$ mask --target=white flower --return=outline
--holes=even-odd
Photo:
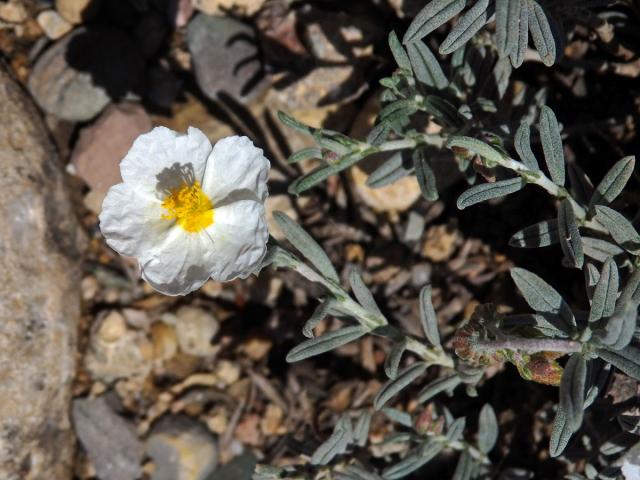
[[[224,138],[213,146],[200,130],[190,127],[186,136],[163,127],[156,127],[151,132],[138,137],[120,166],[123,182],[111,187],[103,203],[100,219],[100,227],[108,245],[121,254],[138,258],[142,276],[156,290],[169,295],[186,294],[198,288],[210,277],[219,282],[246,277],[257,269],[265,254],[268,234],[264,205],[268,192],[266,182],[270,166],[261,149],[256,148],[248,138],[235,136]]]

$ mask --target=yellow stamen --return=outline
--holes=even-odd
[[[169,194],[164,200],[162,204],[167,213],[162,215],[163,219],[175,220],[178,225],[188,232],[192,233],[197,232],[213,224],[214,218],[214,211],[212,202],[202,190],[200,183],[196,181],[193,185],[184,184],[180,187],[171,189]]]

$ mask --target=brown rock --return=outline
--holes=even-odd
[[[266,0],[192,0],[193,7],[208,15],[224,14],[228,10],[232,9],[243,15],[249,16],[254,14],[262,7]]]
[[[0,4],[0,19],[7,22],[12,23],[22,23],[27,19],[28,15],[24,5],[16,1],[11,1],[4,3]]]
[[[148,132],[152,127],[151,120],[142,107],[136,104],[128,103],[124,103],[117,105],[111,105],[103,112],[95,123],[81,130],[80,134],[71,158],[72,163],[76,170],[76,174],[86,182],[97,193],[106,194],[109,187],[121,181],[119,166],[120,162],[131,147],[134,141],[140,134]]]
[[[9,480],[51,478],[66,479],[71,477],[74,443],[68,415],[72,383],[75,373],[76,336],[80,313],[80,262],[82,246],[78,232],[78,225],[65,190],[62,169],[54,147],[36,108],[9,74],[4,64],[0,64],[0,215],[3,220],[0,226],[0,242],[2,254],[3,280],[0,284],[0,381],[2,388],[0,411],[0,479]]]

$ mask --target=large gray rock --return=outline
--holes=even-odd
[[[4,64],[0,64],[0,208],[0,257],[2,261],[2,280],[0,284],[0,479],[9,480],[53,478],[62,480],[70,478],[74,443],[68,415],[72,380],[75,373],[76,336],[80,313],[80,268],[81,245],[78,226],[65,191],[62,169],[54,147],[36,108],[10,75]]]
[[[218,17],[199,14],[188,24],[188,44],[198,85],[204,94],[215,101],[226,94],[236,101],[247,103],[263,92],[268,83],[265,76],[261,72],[261,66],[257,56],[257,50],[255,36],[252,27],[230,17]]]

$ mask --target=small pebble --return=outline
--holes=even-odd
[[[46,10],[37,15],[37,22],[44,32],[47,37],[52,40],[57,40],[72,30],[72,25],[63,18],[55,10]]]

